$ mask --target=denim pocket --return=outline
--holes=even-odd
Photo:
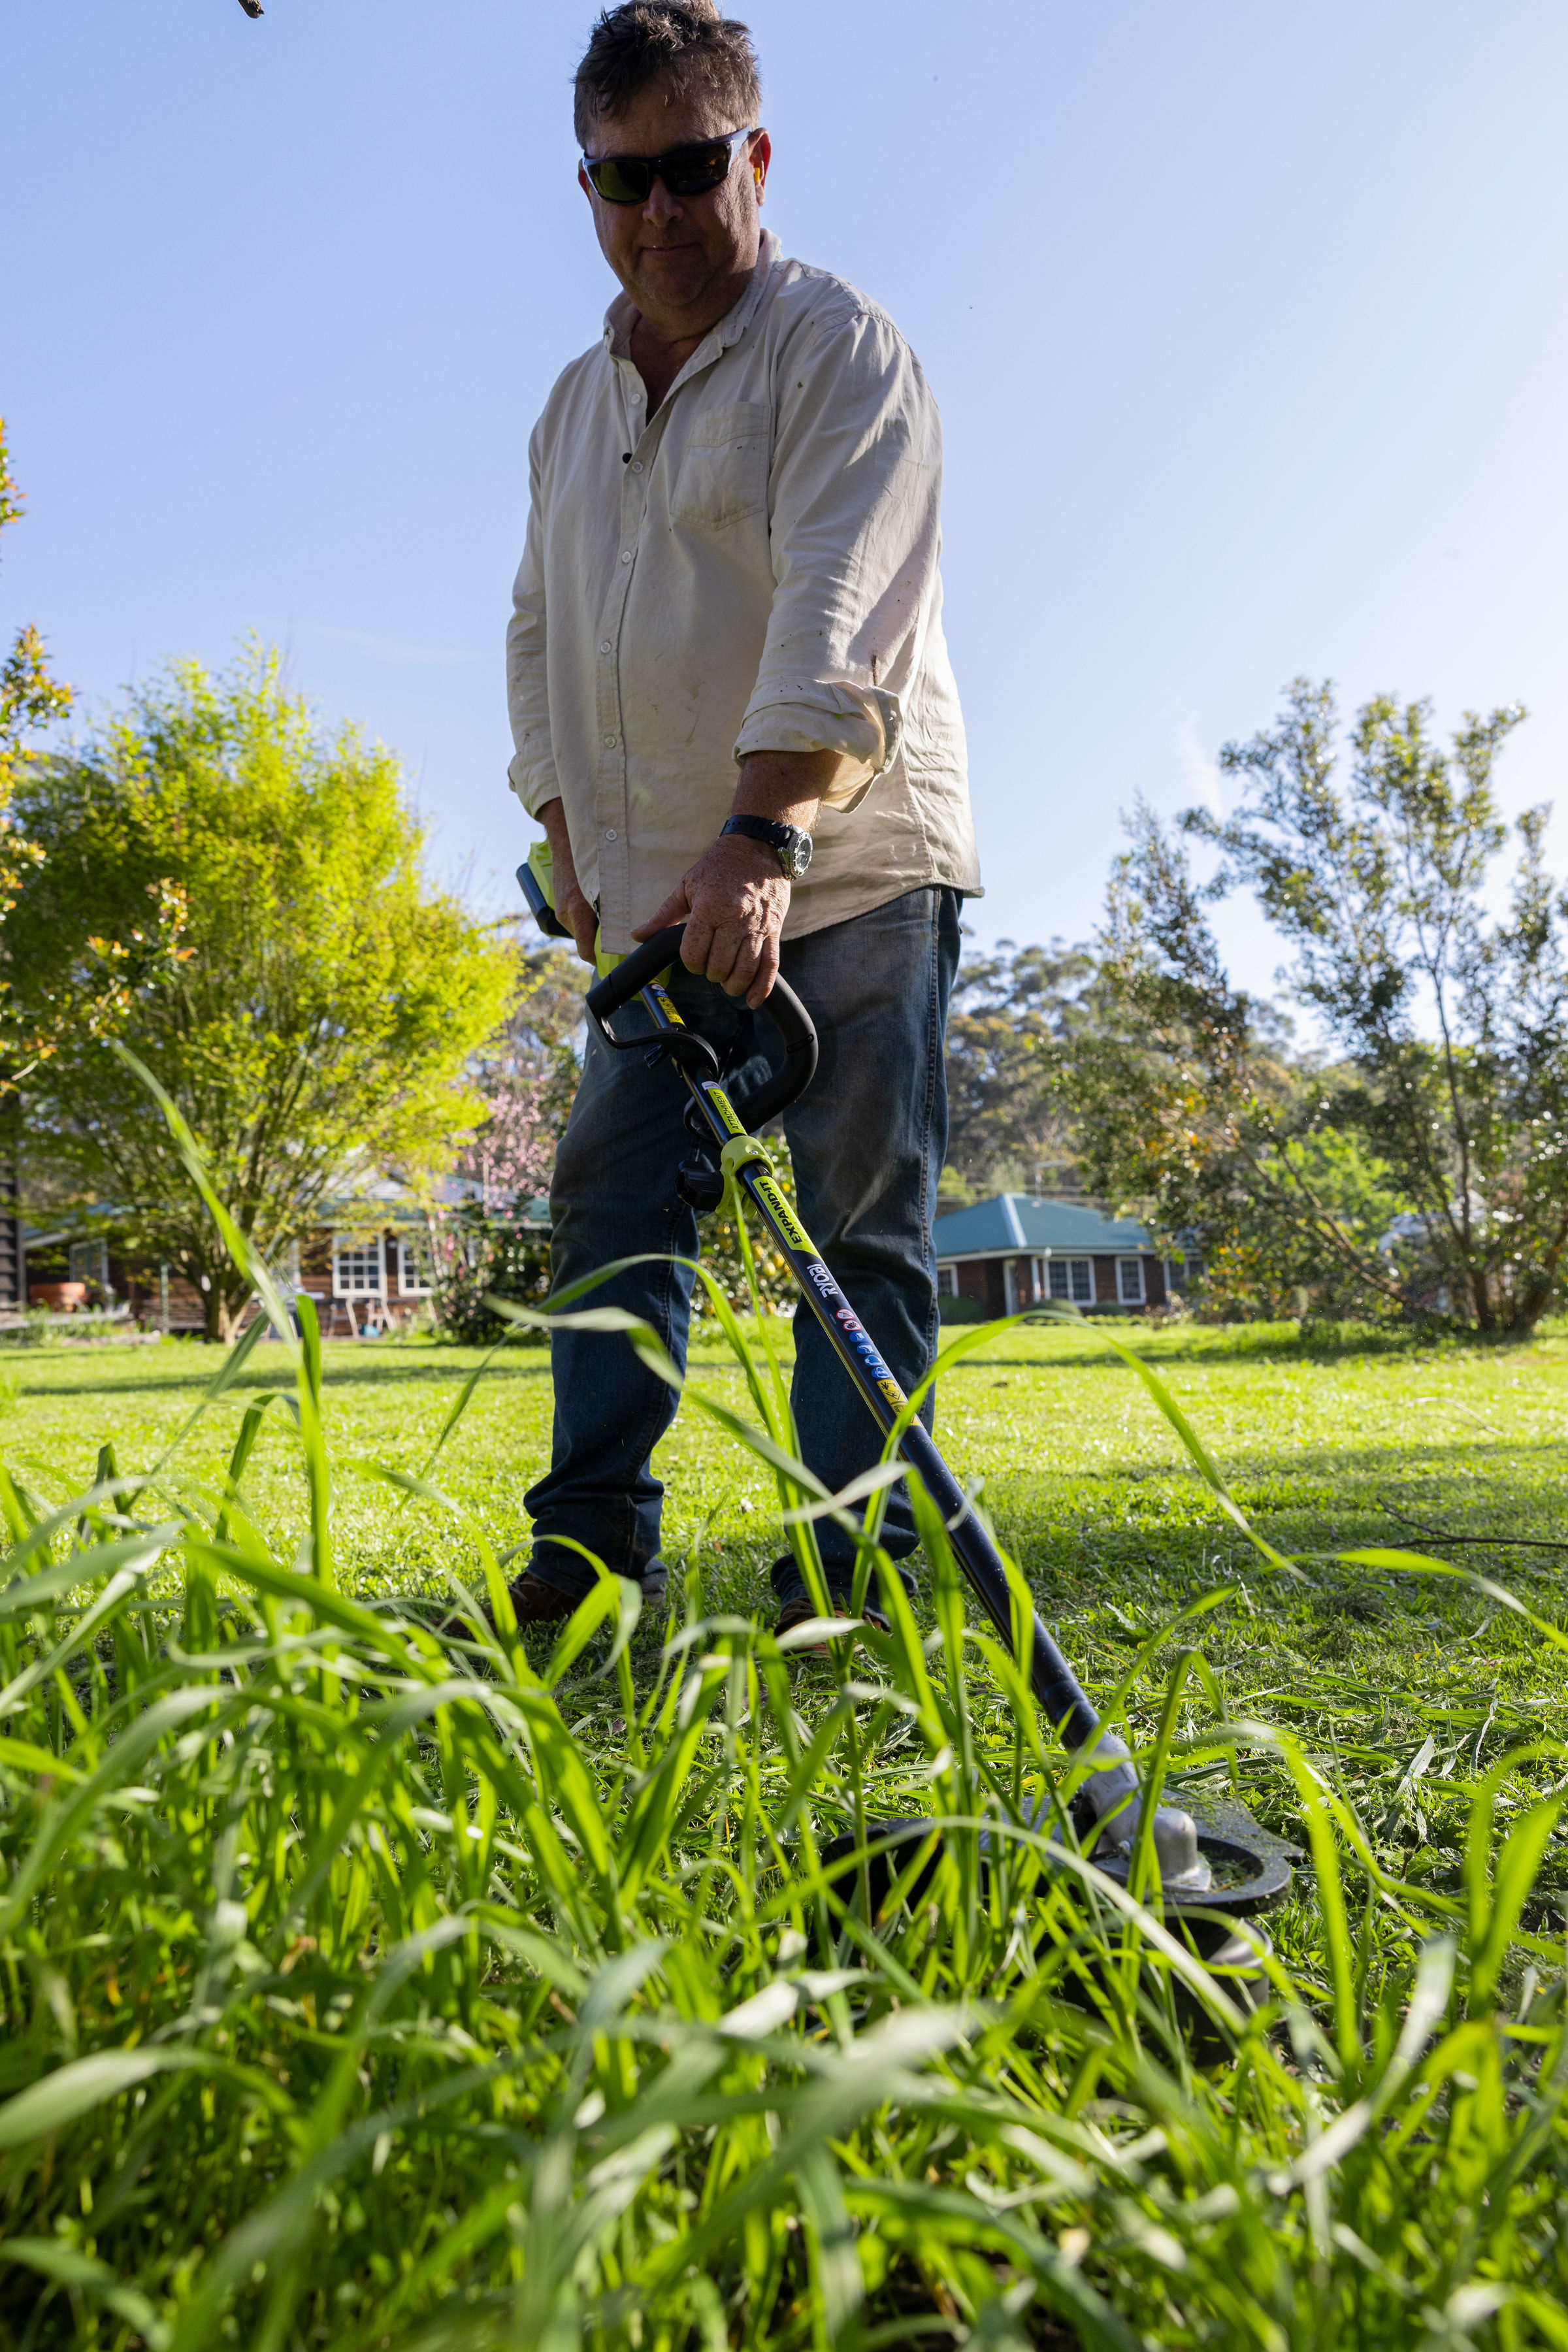
[[[771,411],[766,403],[744,402],[716,408],[700,418],[679,465],[672,490],[670,519],[678,526],[712,531],[725,529],[765,509],[771,449]]]

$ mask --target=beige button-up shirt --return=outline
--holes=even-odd
[[[569,366],[555,385],[531,441],[531,509],[507,640],[512,787],[530,813],[562,799],[580,885],[598,908],[603,948],[621,954],[729,814],[739,759],[750,751],[835,749],[854,761],[820,814],[809,876],[794,888],[784,935],[802,936],[933,882],[979,893],[961,713],[941,625],[939,414],[916,360],[887,316],[847,283],[786,257],[768,232],[744,296],[689,358],[653,418],[628,344],[637,311],[625,295],[610,306],[603,341]]]

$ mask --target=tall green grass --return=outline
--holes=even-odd
[[[1141,1906],[1046,1832],[1073,1780],[1006,1652],[969,1622],[944,1533],[922,1504],[935,1629],[925,1635],[874,1539],[862,1567],[891,1624],[818,1667],[748,1620],[709,1614],[693,1575],[659,1628],[639,1623],[634,1590],[606,1575],[550,1648],[519,1638],[484,1526],[442,1495],[438,1448],[422,1479],[331,1460],[311,1326],[285,1381],[248,1408],[222,1492],[183,1478],[179,1451],[133,1472],[105,1447],[93,1486],[60,1509],[0,1480],[10,1547],[0,1605],[0,1950],[6,2018],[0,2078],[0,2334],[19,2347],[668,2347],[941,2345],[1515,2347],[1565,2344],[1563,1957],[1540,1904],[1565,1759],[1536,1741],[1443,1787],[1468,1813],[1461,1870],[1449,1888],[1392,1876],[1334,1762],[1270,1727],[1235,1720],[1198,1645],[1207,1597],[1142,1646],[1105,1712],[1137,1738],[1130,1698],[1163,1675],[1144,1771],[1286,1792],[1312,1873],[1258,2011],[1195,1960],[1154,1897]],[[335,1587],[331,1531],[338,1481],[381,1475],[449,1523],[466,1634],[445,1641],[411,1607],[360,1605]],[[779,1475],[781,1515],[810,1563],[812,1515],[833,1506],[793,1457],[764,1322],[763,1353],[742,1349],[752,1416],[709,1404]],[[269,1415],[286,1427],[310,1495],[309,1532],[286,1557],[247,1505],[245,1464]],[[873,1919],[865,1862],[875,1820],[917,1811],[941,1822],[935,1878]],[[848,1828],[859,1850],[830,1880],[821,1848]],[[242,1341],[205,1402],[246,1369]],[[1435,1571],[1403,1552],[1366,1565]]]

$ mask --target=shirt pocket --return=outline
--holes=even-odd
[[[715,408],[700,418],[677,470],[670,500],[670,520],[679,527],[711,531],[721,530],[765,509],[771,453],[771,410],[766,403],[743,402]]]

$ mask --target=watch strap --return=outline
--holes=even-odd
[[[721,835],[737,835],[754,840],[782,853],[792,853],[800,842],[809,838],[797,828],[784,823],[748,814],[736,814],[729,817],[721,828]]]

